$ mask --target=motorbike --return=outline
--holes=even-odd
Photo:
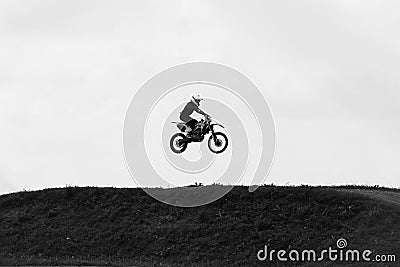
[[[196,142],[202,142],[207,134],[211,133],[211,134],[208,140],[208,147],[211,152],[218,154],[224,152],[228,146],[228,137],[224,133],[220,132],[216,132],[214,129],[215,126],[219,126],[225,128],[224,126],[218,123],[213,122],[210,116],[206,116],[198,122],[192,132],[184,134],[187,126],[184,122],[173,122],[181,132],[175,134],[171,137],[170,142],[170,146],[171,150],[175,153],[181,153],[185,151],[189,143]]]

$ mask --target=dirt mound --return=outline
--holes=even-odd
[[[23,192],[0,196],[0,264],[10,264],[33,265],[38,264],[101,265],[174,266],[267,266],[272,262],[259,262],[256,253],[266,245],[272,249],[321,250],[336,246],[338,238],[346,238],[349,248],[363,250],[368,249],[380,254],[396,254],[400,245],[400,212],[397,205],[359,192],[355,189],[342,189],[318,187],[287,187],[263,186],[249,194],[247,187],[237,187],[216,202],[197,208],[178,208],[161,203],[151,198],[142,189],[92,188],[71,187],[30,192]],[[275,259],[272,264],[278,265],[283,264]]]

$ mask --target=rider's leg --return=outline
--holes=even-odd
[[[192,132],[195,128],[195,127],[198,122],[197,120],[193,119],[192,119],[187,122],[186,123],[187,127],[188,125],[186,132],[188,133]]]

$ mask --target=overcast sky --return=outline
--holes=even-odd
[[[135,186],[124,163],[122,148],[122,126],[125,112],[134,93],[148,78],[168,67],[190,61],[210,61],[228,65],[247,75],[261,90],[270,104],[277,126],[277,146],[276,157],[268,181],[277,184],[377,184],[399,187],[400,129],[400,1],[343,1],[161,1],[11,1],[1,0],[0,7],[0,193],[67,185]]]

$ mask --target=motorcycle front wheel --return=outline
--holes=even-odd
[[[224,133],[218,132],[216,133],[215,134],[216,139],[215,141],[213,135],[211,135],[208,141],[208,146],[210,150],[214,153],[218,154],[224,152],[226,149],[228,145],[228,140],[227,136]]]
[[[187,147],[187,143],[185,142],[179,142],[186,137],[185,136],[185,135],[181,133],[177,133],[173,135],[170,140],[170,147],[173,152],[178,154],[183,152],[185,151]]]

